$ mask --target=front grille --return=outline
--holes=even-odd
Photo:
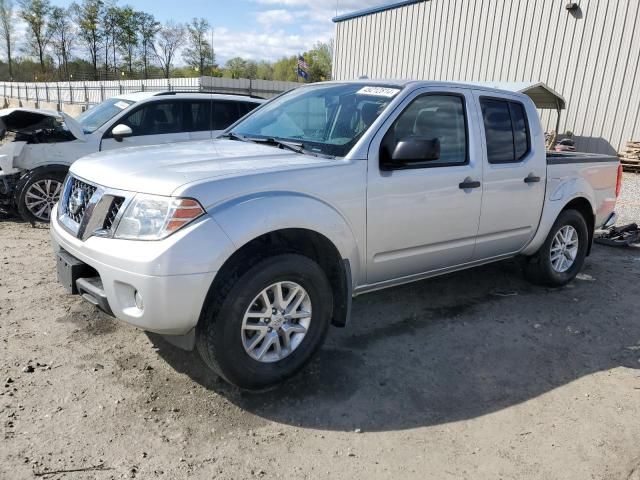
[[[112,201],[104,221],[103,226],[103,230],[111,230],[119,211],[123,204],[125,199],[123,197],[115,196]]]
[[[71,185],[68,198],[67,200],[66,211],[70,219],[79,224],[81,223],[85,213],[86,208],[97,187],[86,183],[72,176],[71,181]]]

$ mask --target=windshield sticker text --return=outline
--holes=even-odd
[[[396,88],[383,87],[365,86],[356,92],[356,94],[363,95],[368,95],[386,97],[390,98],[396,95],[400,90]]]

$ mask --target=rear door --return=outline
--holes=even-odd
[[[102,140],[101,150],[108,150],[127,147],[168,143],[186,141],[190,139],[186,126],[187,122],[185,115],[186,102],[178,100],[163,100],[159,101],[148,102],[135,109],[112,126],[105,134]],[[128,125],[133,132],[131,136],[124,138],[120,141],[114,139],[111,133],[112,128],[120,124]]]
[[[367,283],[371,284],[438,270],[466,263],[471,260],[479,222],[482,194],[482,156],[476,119],[477,114],[472,92],[466,89],[450,89],[446,91],[430,88],[424,88],[412,93],[387,120],[372,142],[369,153],[367,204]],[[409,166],[402,164],[384,171],[380,164],[401,141],[413,137],[440,141],[440,158]]]
[[[519,96],[493,97],[476,91],[475,95],[480,107],[485,163],[483,170],[483,194],[482,207],[474,260],[480,260],[517,252],[525,246],[535,233],[540,219],[544,200],[546,180],[546,155],[536,145],[543,145],[538,136],[542,135],[535,108],[531,102],[523,102]]]
[[[185,115],[187,119],[186,126],[185,126],[189,133],[189,138],[192,140],[204,140],[212,138],[212,111],[213,105],[211,99],[204,99],[200,100],[192,100],[185,102],[186,106]]]

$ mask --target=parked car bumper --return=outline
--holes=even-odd
[[[50,230],[54,252],[69,255],[90,267],[86,276],[90,281],[76,282],[83,297],[117,318],[142,329],[165,335],[185,335],[195,327],[199,318],[204,300],[215,276],[217,269],[211,269],[219,260],[214,252],[224,252],[229,246],[229,241],[212,219],[206,218],[195,225],[187,227],[189,235],[178,233],[160,241],[134,241],[94,237],[81,241],[62,227],[57,218],[57,208],[53,210]],[[210,248],[203,249],[201,244],[202,238],[209,238],[211,242]],[[191,252],[190,259],[185,258],[184,252]]]

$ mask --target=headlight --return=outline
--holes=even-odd
[[[137,194],[128,206],[119,223],[114,237],[122,239],[149,240],[159,240],[165,238],[205,213],[204,209],[195,199],[158,196],[143,194]]]

